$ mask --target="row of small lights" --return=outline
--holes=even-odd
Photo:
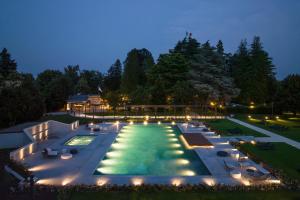
[[[146,120],[142,123],[145,125],[149,124],[148,123],[148,121]],[[129,125],[133,125],[134,123],[135,122],[131,121],[130,120]],[[121,122],[117,121],[116,120],[115,125],[119,125],[119,123]],[[174,125],[177,123],[174,121],[172,121],[171,124]],[[158,121],[157,124],[161,124],[161,121]],[[92,126],[92,123],[91,124]]]
[[[251,115],[248,115],[249,120],[250,119],[253,119]],[[267,116],[265,116],[264,119],[267,120],[270,118]],[[281,118],[278,116],[275,117],[277,120]]]
[[[144,179],[139,177],[135,177],[131,179],[131,183],[135,186],[140,186],[144,183]],[[175,186],[179,186],[183,184],[184,182],[185,181],[181,178],[174,178],[170,180],[171,184],[171,185]],[[109,183],[109,179],[107,178],[101,178],[97,181],[97,185],[99,186],[103,186]],[[211,178],[204,178],[203,180],[205,184],[207,184],[209,186],[214,186],[215,184],[215,180]]]

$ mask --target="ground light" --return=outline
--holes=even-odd
[[[100,178],[97,182],[98,187],[99,186],[102,186],[108,183],[109,179],[107,178]]]
[[[175,125],[176,124],[175,121],[171,121],[173,122],[170,124]]]
[[[216,183],[214,179],[212,178],[203,178],[204,183],[208,185],[209,186],[214,186]]]
[[[161,122],[160,121],[157,122],[160,126]]]
[[[171,180],[171,184],[174,186],[180,186],[182,184],[182,180],[178,178],[175,178]]]
[[[129,124],[132,125],[133,125],[133,121],[130,121]]]
[[[143,124],[146,125],[149,123],[146,121],[144,121]]]
[[[265,120],[268,120],[270,118],[267,116],[265,116]]]
[[[248,115],[248,118],[251,119],[253,117],[250,115]]]
[[[133,178],[132,181],[133,185],[138,186],[142,185],[143,183],[143,179],[141,178]]]
[[[276,115],[276,119],[279,119],[281,117],[277,116]]]

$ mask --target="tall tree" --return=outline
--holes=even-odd
[[[120,89],[121,83],[122,71],[122,67],[121,63],[119,59],[117,59],[115,63],[109,68],[107,74],[104,79],[104,87],[105,91],[115,91]]]
[[[291,112],[295,115],[300,112],[300,75],[298,74],[290,74],[292,75],[288,75],[285,79],[280,82],[280,87],[277,98],[277,106],[281,108],[281,111],[287,111]]]
[[[6,80],[6,82],[12,83],[14,84],[5,84],[0,87],[0,113],[1,111],[0,120],[0,127],[5,127],[17,124],[18,123],[39,119],[44,113],[44,105],[43,100],[36,86],[32,75],[28,74],[23,74],[15,73],[15,77]]]
[[[146,79],[146,71],[147,71],[154,65],[154,61],[151,52],[146,49],[132,49],[127,55],[127,57],[124,63],[124,70],[122,78],[122,90],[123,92],[128,94],[135,90],[138,86],[142,86],[146,84],[147,80]]]
[[[247,46],[247,42],[246,40],[242,40],[239,46],[237,51],[233,56],[231,59],[231,74],[234,79],[235,83],[240,90],[240,93],[238,97],[237,96],[237,101],[241,103],[246,103],[246,104],[251,102],[255,100],[251,98],[251,93],[250,95],[249,90],[251,87],[251,65],[249,53]]]
[[[40,73],[37,77],[36,81],[39,89],[44,99],[45,105],[46,103],[46,108],[48,112],[52,111],[56,111],[62,108],[63,108],[64,105],[69,95],[71,84],[70,79],[64,76],[60,71],[54,70],[45,70],[44,72]]]
[[[178,53],[173,53],[169,54],[161,54],[158,60],[158,63],[151,68],[148,75],[149,82],[152,100],[154,104],[162,104],[166,103],[167,98],[174,95],[174,86],[179,82],[185,82],[187,77],[188,69],[188,64],[184,56]]]
[[[200,43],[194,38],[192,37],[192,33],[188,33],[187,31],[185,38],[181,41],[179,41],[176,45],[174,49],[170,50],[170,52],[179,53],[183,55],[186,59],[188,61],[193,60],[195,55],[199,52]]]
[[[78,82],[75,88],[76,92],[80,94],[90,94],[91,90],[91,88],[90,88],[87,80],[83,77],[81,77]]]
[[[103,83],[103,77],[101,73],[97,71],[93,70],[83,70],[80,74],[80,80],[78,81],[83,81],[84,79],[87,83],[87,86],[85,86],[85,83],[80,83],[83,84],[84,84],[85,89],[80,89],[82,90],[81,93],[87,93],[98,94],[99,92],[99,87],[101,87]]]
[[[192,61],[189,73],[189,78],[190,82],[193,86],[197,92],[198,96],[202,97],[202,101],[205,102],[209,100],[214,100],[222,102],[227,102],[237,95],[238,95],[239,91],[235,86],[232,79],[226,70],[224,59],[225,58],[215,51],[215,48],[210,45],[209,41],[205,42],[199,50],[199,54],[195,55],[195,59]]]
[[[5,77],[12,73],[15,73],[17,68],[17,64],[16,64],[15,60],[12,60],[11,57],[6,48],[5,48],[1,51],[0,56],[0,75],[4,77]]]
[[[224,55],[224,51],[223,42],[220,40],[219,40],[216,46],[217,50],[217,53],[222,56]]]
[[[73,65],[75,66],[69,65],[68,66],[64,68],[64,75],[68,78],[70,79],[71,84],[70,95],[74,95],[76,91],[75,92],[75,87],[79,79],[80,71],[79,65]]]
[[[253,40],[250,50],[248,50],[246,45],[246,41],[242,41],[240,45],[237,53],[233,56],[232,69],[232,73],[234,78],[237,85],[241,90],[241,92],[237,100],[242,103],[247,104],[253,101],[257,103],[263,103],[272,101],[274,92],[274,85],[276,85],[276,80],[274,74],[274,65],[272,64],[272,60],[268,55],[268,54],[263,48],[260,38],[256,36]]]
[[[256,100],[258,102],[262,102],[260,103],[266,102],[270,100],[270,95],[273,91],[274,92],[272,87],[274,78],[274,71],[275,67],[272,63],[272,59],[269,57],[268,53],[264,50],[261,42],[259,37],[255,36],[251,45],[250,56],[252,72],[252,81],[253,87],[251,91],[253,91],[253,96]]]

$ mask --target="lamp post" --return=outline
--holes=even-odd
[[[212,101],[211,100],[210,104],[213,109],[214,107],[214,113],[216,119],[217,108],[216,103]]]

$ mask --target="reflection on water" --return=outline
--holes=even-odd
[[[179,130],[170,126],[153,124],[142,125],[134,124],[135,125],[126,126],[122,129],[116,140],[99,165],[94,174],[125,175],[157,175],[166,176],[170,175],[174,176],[176,175],[189,176],[210,174],[193,150],[189,150],[185,149],[178,137],[180,134]]]

